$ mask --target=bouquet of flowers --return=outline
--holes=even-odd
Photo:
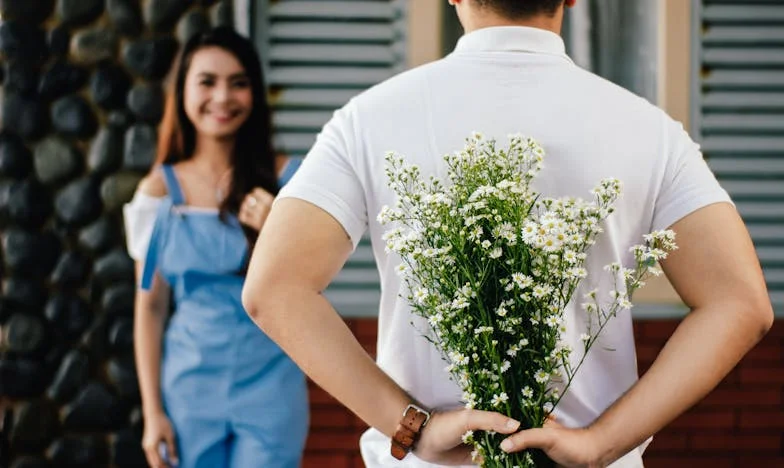
[[[379,223],[391,225],[384,238],[388,252],[398,254],[403,260],[398,269],[408,290],[407,299],[415,313],[426,319],[430,329],[422,331],[443,355],[449,371],[462,390],[465,406],[471,408],[501,412],[522,422],[522,428],[541,427],[569,387],[589,351],[611,318],[620,310],[631,308],[630,295],[643,284],[645,273],[660,274],[655,264],[675,248],[673,231],[658,231],[644,236],[645,243],[631,248],[636,263],[631,269],[614,262],[604,268],[615,278],[615,288],[604,301],[597,290],[588,292],[582,305],[588,326],[581,336],[581,349],[576,353],[564,340],[566,307],[587,271],[584,267],[588,250],[602,230],[602,223],[613,211],[613,203],[620,196],[621,184],[617,179],[604,179],[592,190],[594,201],[571,198],[544,198],[533,189],[532,182],[543,167],[544,151],[534,139],[510,135],[508,147],[498,148],[495,141],[474,132],[462,150],[444,157],[448,173],[447,183],[433,176],[423,181],[419,169],[394,152],[386,154],[388,182],[398,198],[395,207],[384,207],[378,216]],[[502,437],[494,433],[465,433],[463,441],[475,447],[474,458],[489,467],[542,467],[549,462],[539,451],[506,454],[499,447]]]

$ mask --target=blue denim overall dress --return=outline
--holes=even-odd
[[[164,406],[176,433],[180,465],[184,468],[298,468],[307,433],[309,415],[305,377],[293,362],[249,319],[240,301],[244,278],[240,272],[249,254],[246,241],[237,218],[231,214],[221,221],[217,211],[187,207],[173,168],[162,166],[168,192],[158,211],[144,266],[141,287],[149,290],[156,272],[171,286],[175,310],[165,332],[161,371],[161,388]]]

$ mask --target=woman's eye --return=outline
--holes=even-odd
[[[201,80],[199,83],[199,85],[208,87],[213,85],[215,83],[211,80]]]
[[[236,80],[238,81],[234,81],[232,84],[234,88],[247,88],[249,85],[249,81],[245,80]]]

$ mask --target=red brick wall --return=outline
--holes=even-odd
[[[769,334],[737,367],[708,398],[657,435],[645,455],[646,468],[769,468],[784,468],[784,321],[777,321]],[[358,438],[367,426],[317,386],[311,384],[311,431],[306,450],[304,468],[357,468],[364,467],[358,452]],[[638,348],[638,360],[641,373],[647,368],[677,325],[677,321],[639,321],[635,326]],[[375,349],[376,319],[352,319],[347,323],[363,345],[373,354]]]

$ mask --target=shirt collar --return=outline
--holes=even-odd
[[[455,49],[455,53],[494,52],[525,52],[558,56],[570,61],[572,60],[566,55],[564,41],[559,35],[553,32],[538,28],[519,26],[498,26],[479,29],[464,35],[459,40]]]

